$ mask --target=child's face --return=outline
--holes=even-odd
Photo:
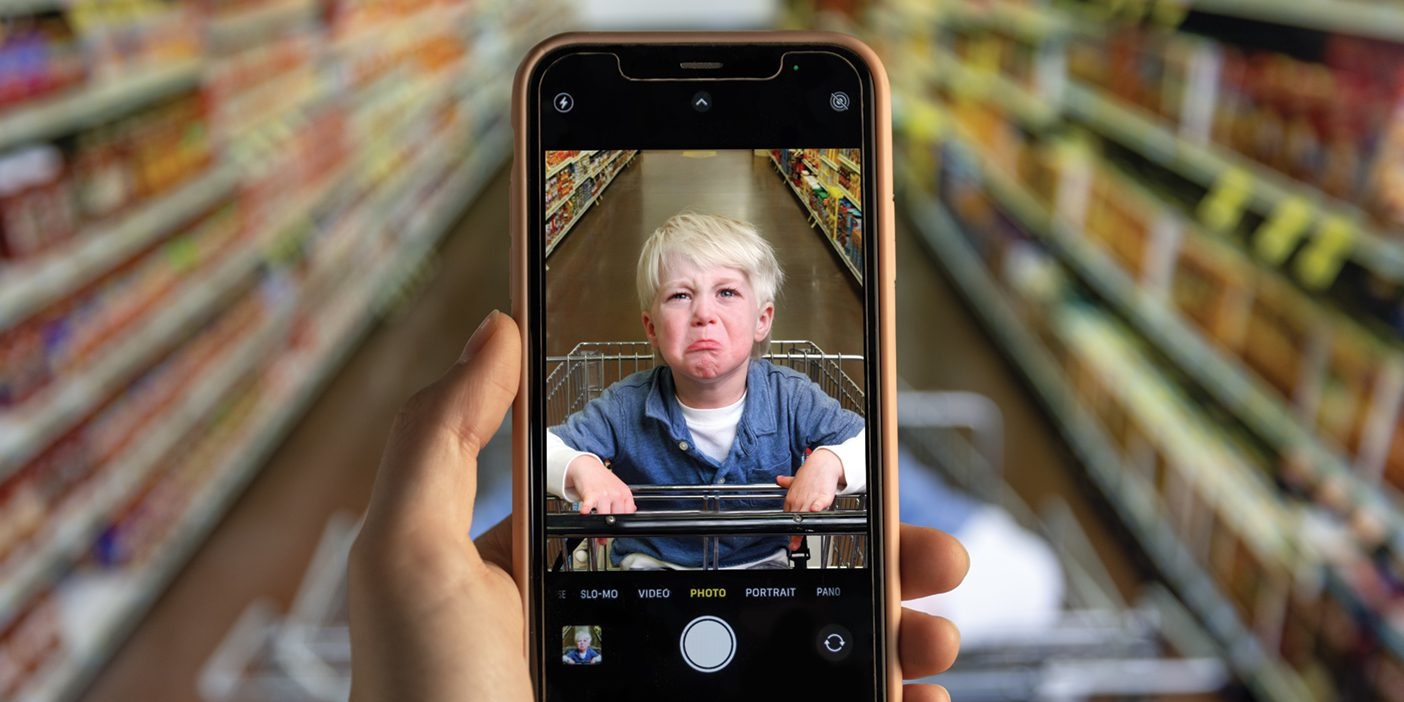
[[[661,282],[652,307],[643,313],[643,324],[648,338],[674,372],[699,381],[721,379],[744,367],[750,357],[754,344],[764,339],[769,332],[773,316],[773,303],[760,304],[747,276],[740,269],[727,267],[703,268],[683,259],[673,257],[666,260],[661,272]]]
[[[588,649],[591,639],[587,637],[580,637],[576,639],[576,647],[579,651],[583,652]]]

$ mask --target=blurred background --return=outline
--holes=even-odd
[[[506,309],[510,78],[525,50],[551,33],[578,28],[821,28],[853,33],[876,47],[888,67],[895,99],[903,518],[952,530],[973,552],[972,575],[954,594],[914,603],[960,623],[966,641],[955,669],[936,678],[960,699],[1404,700],[1404,296],[1404,5],[1394,0],[722,0],[684,5],[617,0],[0,0],[0,700],[343,700],[348,691],[344,564],[394,412],[413,391],[438,377],[489,309]],[[841,186],[858,167],[801,149],[784,155],[792,188],[770,205],[809,214],[815,240],[844,275],[843,233],[814,212],[856,211]],[[601,210],[625,158],[612,170],[569,166],[555,192],[568,215],[553,237]],[[500,431],[481,466],[475,531],[510,509],[509,450]]]

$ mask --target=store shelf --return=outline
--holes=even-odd
[[[828,242],[836,254],[860,285],[863,279],[862,274],[839,246],[834,236],[825,225],[825,221],[823,217],[812,209],[803,193],[791,182],[785,173],[781,165],[771,153],[770,160],[776,169],[781,179],[786,185],[809,215],[814,224],[818,227],[821,237]]]
[[[1136,485],[1131,473],[1125,471],[1109,439],[1086,408],[1080,404],[1052,355],[1024,325],[971,247],[963,239],[954,220],[934,198],[912,186],[902,194],[920,234],[990,332],[1026,378],[1093,481],[1104,492],[1115,511],[1153,561],[1162,565],[1162,572],[1187,607],[1205,624],[1233,668],[1264,700],[1311,700],[1300,680],[1278,660],[1269,657],[1208,574],[1193,559],[1177,536],[1147,506],[1147,489]],[[918,182],[909,174],[904,180],[908,183]]]
[[[344,306],[356,313],[343,328],[311,335],[319,343],[302,355],[285,358],[273,372],[300,383],[284,397],[271,397],[249,414],[257,424],[246,433],[247,439],[231,447],[224,462],[172,532],[171,542],[154,550],[161,555],[138,574],[104,588],[119,593],[106,599],[110,604],[85,624],[93,629],[92,644],[52,670],[42,686],[29,697],[35,702],[73,699],[106,662],[106,655],[126,636],[195,551],[235,499],[353,351],[378,318],[376,301],[408,270],[414,270],[467,203],[476,197],[510,154],[510,131],[501,129],[476,144],[466,164],[453,174],[405,239],[409,243],[398,256],[348,295],[342,296]],[[448,164],[462,158],[462,152],[446,155],[441,151],[431,153]]]
[[[588,156],[592,155],[597,152],[591,149],[586,151],[580,151],[576,154],[547,169],[546,177],[549,178],[569,166]]]
[[[1404,245],[1388,239],[1366,223],[1366,216],[1354,205],[1332,198],[1312,187],[1295,181],[1249,159],[1217,146],[1197,144],[1182,138],[1156,120],[1094,89],[1070,81],[1065,88],[1063,103],[1066,110],[1108,137],[1162,165],[1172,169],[1208,188],[1212,188],[1229,171],[1248,173],[1251,179],[1250,207],[1266,216],[1286,200],[1309,202],[1319,214],[1340,216],[1354,223],[1357,234],[1352,260],[1392,281],[1404,282]]]
[[[0,330],[10,327],[31,313],[81,287],[112,268],[210,206],[233,193],[239,179],[237,172],[230,167],[216,167],[163,197],[145,204],[114,222],[89,226],[65,246],[32,262],[24,261],[0,267]]]
[[[45,98],[0,112],[0,152],[25,142],[45,139],[73,132],[86,127],[111,121],[125,112],[165,96],[197,88],[203,72],[203,62],[199,60],[166,63],[158,68],[149,68],[137,74],[89,85],[54,97]]]
[[[1288,3],[1277,0],[1189,0],[1185,5],[1196,11],[1260,21],[1273,24],[1297,26],[1324,32],[1333,32],[1396,41],[1404,41],[1404,6],[1386,2],[1370,2],[1363,0],[1292,0]]]
[[[358,29],[336,39],[333,44],[333,51],[344,56],[348,54],[353,56],[371,47],[382,51],[406,40],[415,41],[442,32],[447,28],[462,24],[469,16],[471,7],[463,2],[451,5],[432,5],[395,21]]]
[[[385,307],[392,292],[400,287],[399,283],[419,268],[425,258],[460,214],[464,203],[474,200],[497,171],[511,156],[511,129],[501,126],[473,145],[473,157],[449,175],[431,201],[423,206],[405,241],[400,259],[387,273],[387,284],[381,286],[375,304],[378,310]]]
[[[208,38],[220,49],[243,46],[267,40],[270,36],[287,31],[289,27],[294,27],[316,18],[317,4],[314,0],[278,0],[250,10],[211,17],[207,25]]]
[[[962,1],[948,1],[939,4],[934,13],[934,20],[941,24],[987,29],[1012,34],[1026,41],[1035,43],[1076,33],[1089,33],[1089,27],[1035,6],[998,1],[992,1],[973,4]]]
[[[225,356],[216,369],[201,369],[199,380],[160,419],[152,420],[156,427],[153,431],[142,430],[142,437],[124,454],[103,467],[100,482],[51,516],[49,537],[23,558],[23,562],[7,573],[0,587],[0,629],[44,586],[56,579],[69,565],[88,551],[115,511],[127,501],[151,471],[183,437],[199,426],[236,383],[256,369],[285,331],[290,315],[284,314],[281,318],[273,316],[258,330]]]
[[[1055,221],[1051,214],[1019,184],[978,156],[966,160],[979,172],[990,193],[1032,232],[1040,237],[1093,290],[1107,300],[1184,373],[1257,434],[1284,455],[1307,456],[1309,464],[1343,486],[1351,503],[1365,508],[1382,520],[1390,535],[1391,544],[1397,553],[1404,553],[1404,512],[1380,491],[1355,472],[1339,448],[1329,444],[1278,399],[1255,374],[1211,343],[1160,299],[1142,289],[1116,263],[1076,232]],[[966,137],[963,146],[972,144]]]
[[[222,302],[228,292],[251,275],[264,258],[266,249],[288,228],[302,221],[338,183],[339,177],[331,176],[288,207],[274,220],[277,224],[266,229],[242,244],[238,251],[224,258],[214,270],[191,277],[183,290],[169,292],[169,304],[157,305],[158,313],[143,322],[140,330],[127,333],[122,340],[103,350],[92,364],[73,374],[67,375],[18,410],[0,417],[0,481],[10,475],[88,411],[99,401],[108,396],[189,330],[192,325]]]
[[[952,54],[942,49],[933,49],[930,62],[918,62],[915,67],[920,79],[929,83],[942,86],[954,94],[992,102],[1029,129],[1041,130],[1055,123],[1060,116],[1053,100],[1039,97],[1028,89],[995,72],[977,69],[969,67]]]
[[[861,166],[844,156],[839,155],[838,160],[840,163],[848,167],[856,173],[861,173]]]
[[[546,214],[548,220],[572,197],[575,191],[579,189],[579,185],[592,179],[609,170],[614,163],[621,157],[618,154],[589,173],[577,179],[577,184],[571,195],[560,198],[554,203],[548,207]],[[603,187],[596,190],[596,196],[603,191]],[[610,181],[606,181],[606,185],[613,179],[611,176]],[[591,202],[595,199],[592,197]]]
[[[617,156],[608,163],[610,164],[621,158],[626,158],[625,163],[611,173],[608,179],[600,185],[586,203],[576,210],[575,215],[569,223],[559,231],[555,238],[547,245],[546,254],[548,258],[559,244],[595,203],[610,184],[626,167],[636,152],[632,152],[628,157]],[[607,168],[608,164],[590,176],[594,177]],[[551,216],[548,212],[547,219]],[[558,209],[561,203],[557,203]]]

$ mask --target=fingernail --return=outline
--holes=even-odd
[[[501,313],[494,308],[483,320],[470,338],[460,355],[459,362],[464,362],[472,358],[491,337],[491,334],[486,332],[491,322]]]

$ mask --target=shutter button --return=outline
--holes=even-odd
[[[685,627],[680,638],[680,649],[685,662],[694,669],[703,673],[713,673],[725,668],[733,659],[737,646],[735,632],[727,622],[717,617],[708,615],[696,618]]]

